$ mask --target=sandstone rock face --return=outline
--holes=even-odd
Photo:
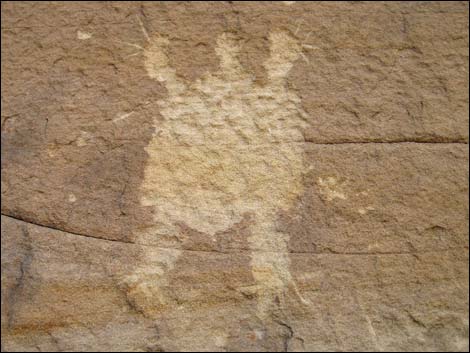
[[[468,160],[468,2],[306,2],[2,2],[2,312],[2,351],[389,351],[469,351],[468,321]]]

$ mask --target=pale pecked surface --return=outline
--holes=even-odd
[[[2,351],[468,351],[468,2],[287,2],[56,2],[2,2],[2,130]]]
[[[258,299],[258,314],[263,320],[267,317],[276,297],[283,297],[287,287],[297,288],[289,271],[288,236],[276,230],[276,220],[280,211],[289,209],[302,192],[303,182],[303,130],[307,124],[305,114],[299,105],[300,99],[288,89],[286,78],[302,49],[298,41],[285,32],[270,33],[271,56],[264,65],[268,75],[268,84],[261,86],[240,65],[239,57],[241,48],[235,36],[225,33],[219,36],[215,52],[220,60],[220,71],[207,74],[195,82],[187,83],[178,78],[168,56],[168,40],[159,36],[152,38],[144,53],[145,65],[149,76],[163,83],[168,91],[168,98],[158,102],[163,121],[157,121],[153,137],[146,150],[149,156],[142,188],[142,204],[155,208],[155,225],[140,236],[139,243],[171,246],[178,237],[178,223],[209,235],[214,242],[220,242],[218,232],[227,230],[248,214],[254,218],[249,239],[252,273],[257,283],[250,290]],[[159,287],[165,279],[165,273],[182,253],[172,249],[155,250],[150,248],[142,265],[131,279],[139,302],[142,290],[144,299],[143,309],[154,301],[165,301],[159,294]]]

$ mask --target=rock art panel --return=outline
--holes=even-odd
[[[2,351],[468,351],[468,2],[21,2],[3,1],[2,6],[2,106],[1,110],[2,218]]]
[[[224,33],[218,37],[215,52],[220,61],[220,71],[206,74],[195,82],[186,82],[178,77],[168,55],[169,40],[158,35],[150,39],[144,52],[145,66],[150,77],[164,84],[168,91],[168,97],[158,102],[163,120],[156,120],[153,138],[146,149],[149,159],[142,188],[142,205],[154,208],[155,226],[145,231],[138,240],[145,244],[167,245],[167,249],[148,249],[144,265],[130,280],[135,283],[135,290],[146,299],[142,306],[152,305],[153,299],[159,301],[158,287],[165,281],[165,272],[171,268],[181,253],[177,247],[182,225],[207,235],[215,243],[222,241],[220,232],[228,230],[247,216],[252,218],[247,245],[251,253],[250,265],[256,284],[251,290],[258,299],[258,315],[265,319],[275,299],[279,300],[287,288],[296,288],[289,271],[288,236],[276,230],[276,221],[279,211],[288,209],[303,191],[303,129],[307,126],[305,112],[299,107],[300,100],[287,86],[286,77],[302,50],[299,42],[284,31],[270,33],[271,55],[264,65],[269,78],[267,85],[258,85],[244,70],[239,60],[241,45],[234,34]]]

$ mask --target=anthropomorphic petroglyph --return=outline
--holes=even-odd
[[[272,32],[270,36],[270,56],[264,64],[269,82],[261,87],[243,68],[239,59],[241,47],[237,38],[229,34],[219,35],[215,51],[220,61],[220,71],[208,74],[190,84],[179,78],[170,63],[168,52],[170,43],[166,38],[155,36],[144,51],[146,73],[166,86],[168,97],[158,102],[161,117],[155,120],[155,132],[146,150],[149,158],[142,187],[142,204],[154,208],[155,226],[141,235],[140,241],[157,247],[149,247],[144,263],[129,280],[133,285],[131,296],[147,312],[156,312],[152,305],[165,304],[165,295],[161,289],[167,271],[181,254],[181,250],[161,249],[174,247],[172,241],[178,238],[178,224],[183,223],[191,228],[209,235],[217,242],[216,233],[228,229],[249,213],[254,219],[249,238],[252,272],[256,285],[249,289],[258,301],[258,316],[262,319],[266,317],[276,297],[281,300],[288,288],[295,288],[289,270],[288,235],[276,230],[276,220],[280,210],[287,210],[302,192],[303,149],[301,144],[304,140],[302,132],[306,125],[305,114],[300,107],[300,98],[289,89],[286,80],[289,72],[301,53],[301,45],[286,32]]]

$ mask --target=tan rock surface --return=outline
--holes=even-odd
[[[2,351],[204,351],[430,350],[468,351],[468,2],[355,2],[2,2]]]

